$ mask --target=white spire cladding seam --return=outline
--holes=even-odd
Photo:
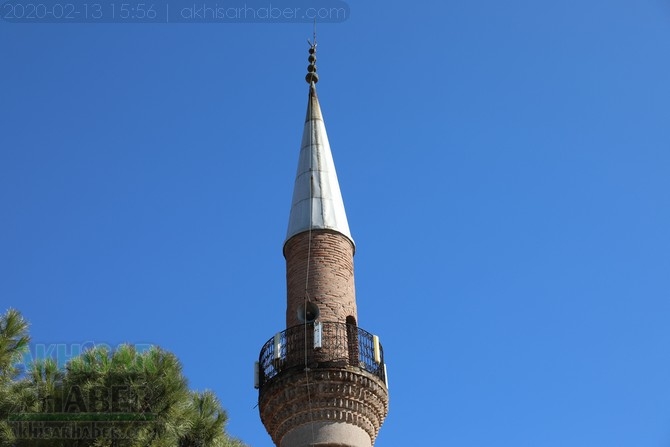
[[[303,134],[290,214],[286,241],[296,234],[313,229],[326,229],[336,231],[344,235],[353,242],[349,227],[331,150],[314,83],[310,84],[308,108]]]

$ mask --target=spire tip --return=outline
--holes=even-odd
[[[306,82],[311,85],[317,83],[319,79],[318,77],[316,63],[316,55],[315,57],[317,43],[316,36],[316,20],[315,18],[314,23],[313,39],[310,42],[309,38],[307,41],[310,45],[308,58],[309,64],[307,68],[308,72],[305,78]]]

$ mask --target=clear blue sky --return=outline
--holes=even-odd
[[[356,279],[360,326],[381,336],[389,368],[391,404],[376,446],[438,445],[468,447],[668,447],[670,436],[670,1],[664,0],[349,2],[351,16],[345,22],[319,25],[319,93],[356,247]],[[255,447],[273,446],[259,419],[251,369],[261,345],[284,326],[285,276],[282,251],[307,99],[306,82],[308,23],[64,24],[0,23],[0,310],[16,306],[30,321],[34,342],[42,345],[97,343],[153,343],[177,354],[193,389],[213,388],[229,412],[231,433]]]

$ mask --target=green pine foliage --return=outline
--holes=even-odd
[[[18,311],[11,309],[0,317],[0,447],[246,447],[241,441],[229,437],[225,430],[227,415],[216,396],[210,391],[199,392],[189,390],[178,359],[172,354],[156,347],[140,353],[131,345],[124,345],[112,352],[105,348],[93,348],[70,360],[62,371],[53,359],[44,359],[33,362],[25,374],[19,376],[14,365],[29,346],[28,324]]]

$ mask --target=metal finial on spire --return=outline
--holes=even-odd
[[[308,38],[308,43],[310,44],[309,55],[308,59],[309,63],[308,68],[307,66],[308,73],[305,78],[307,83],[312,84],[312,83],[316,84],[319,79],[318,77],[316,63],[316,48],[317,44],[316,37],[316,19],[314,25],[313,39],[311,42]]]

